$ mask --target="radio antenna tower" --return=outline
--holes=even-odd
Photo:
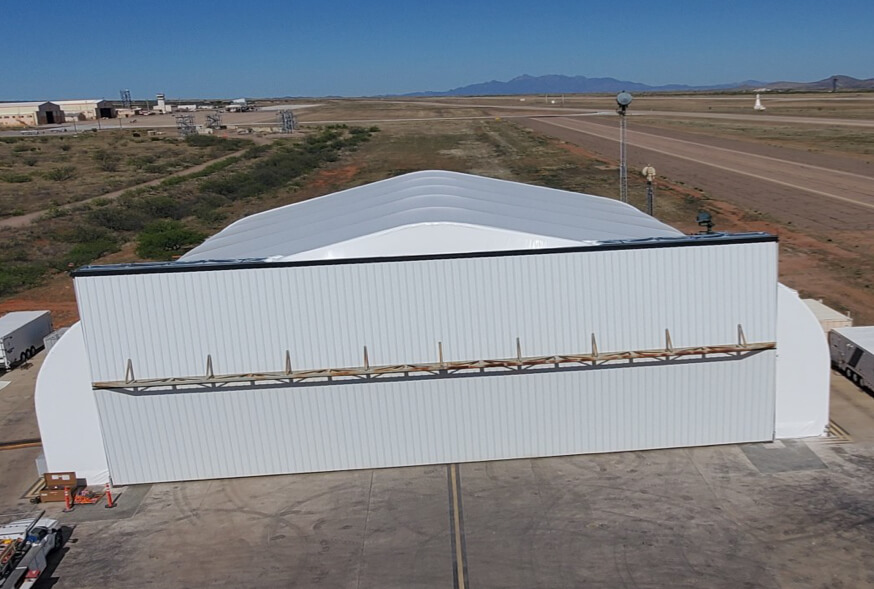
[[[130,109],[132,106],[132,102],[130,90],[126,89],[120,90],[122,104],[123,108]]]
[[[282,133],[293,133],[296,127],[296,122],[294,114],[292,110],[280,110],[279,114],[281,122],[281,129]]]
[[[216,111],[213,113],[206,113],[206,122],[205,126],[210,129],[217,130],[222,128],[222,121],[221,123],[222,116],[220,111]]]
[[[626,112],[628,107],[632,101],[632,95],[626,91],[622,91],[616,97],[616,101],[618,106],[617,111],[620,117],[620,163],[619,167],[620,183],[620,201],[628,203],[627,169],[626,140]]]
[[[186,137],[196,134],[196,128],[194,120],[194,115],[178,115],[176,118],[176,124],[180,137]]]

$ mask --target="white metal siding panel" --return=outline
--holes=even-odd
[[[536,374],[281,388],[252,387],[222,391],[133,395],[108,389],[96,392],[112,478],[118,484],[441,463],[771,440],[774,426],[774,351],[766,351],[738,360],[709,361]]]
[[[588,352],[591,333],[596,333],[601,352],[664,347],[664,329],[669,327],[675,347],[736,343],[736,325],[742,324],[749,341],[774,341],[776,328],[776,242],[759,243],[491,257],[153,274],[77,277],[75,283],[94,381],[123,380],[128,358],[132,359],[136,378],[204,375],[207,354],[211,354],[216,374],[283,370],[285,350],[290,350],[295,369],[361,366],[364,345],[368,347],[371,365],[437,361],[437,342],[442,340],[446,361],[515,356],[515,338],[520,336],[524,356]]]

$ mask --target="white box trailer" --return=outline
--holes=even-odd
[[[834,329],[829,332],[829,342],[832,364],[852,381],[861,387],[874,391],[874,326],[866,326],[862,327],[850,327]]]
[[[820,324],[826,334],[833,329],[853,326],[853,318],[825,305],[822,300],[810,299],[803,299],[803,301],[816,317]]]
[[[52,324],[50,311],[32,311],[10,312],[0,318],[0,370],[8,370],[32,358],[44,345],[44,338],[52,332]]]

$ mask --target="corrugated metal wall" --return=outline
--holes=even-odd
[[[590,350],[590,334],[596,333],[601,351],[663,348],[665,327],[670,329],[675,347],[736,343],[738,323],[742,324],[749,341],[774,341],[776,326],[776,242],[745,244],[435,260],[192,272],[78,277],[75,284],[94,381],[124,380],[127,359],[131,358],[137,378],[201,375],[210,353],[216,374],[284,370],[285,350],[290,350],[295,370],[362,365],[362,346],[368,346],[371,365],[437,361],[437,341],[442,341],[446,361],[516,356],[515,338],[520,336],[524,355],[580,353]]]
[[[368,345],[371,364],[437,361],[436,341],[442,341],[446,361],[515,356],[515,338],[520,336],[524,355],[589,352],[591,332],[596,332],[601,352],[664,347],[664,328],[670,328],[674,347],[735,343],[740,322],[750,342],[776,340],[776,242],[757,243],[511,256],[261,268],[219,271],[78,277],[76,286],[94,380],[123,380],[126,360],[132,358],[137,378],[203,375],[207,353],[212,355],[216,374],[283,370],[285,349],[290,349],[295,369],[361,366],[363,345]],[[96,392],[112,477],[120,483],[312,471],[724,443],[772,439],[774,427],[774,352],[763,352],[743,359],[609,368],[569,372],[280,388],[252,387],[209,392],[156,392],[139,396],[123,391]]]
[[[605,368],[589,371],[287,388],[267,388],[206,392],[134,395],[108,390],[96,391],[112,478],[118,484],[441,463],[771,440],[774,426],[774,351],[768,351],[740,360],[672,365]]]

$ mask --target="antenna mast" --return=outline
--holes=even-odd
[[[619,167],[620,183],[620,201],[627,203],[628,199],[627,172],[626,138],[627,131],[626,112],[628,107],[632,101],[632,95],[626,91],[622,91],[617,95],[616,100],[618,106],[617,111],[620,117],[620,163]]]

